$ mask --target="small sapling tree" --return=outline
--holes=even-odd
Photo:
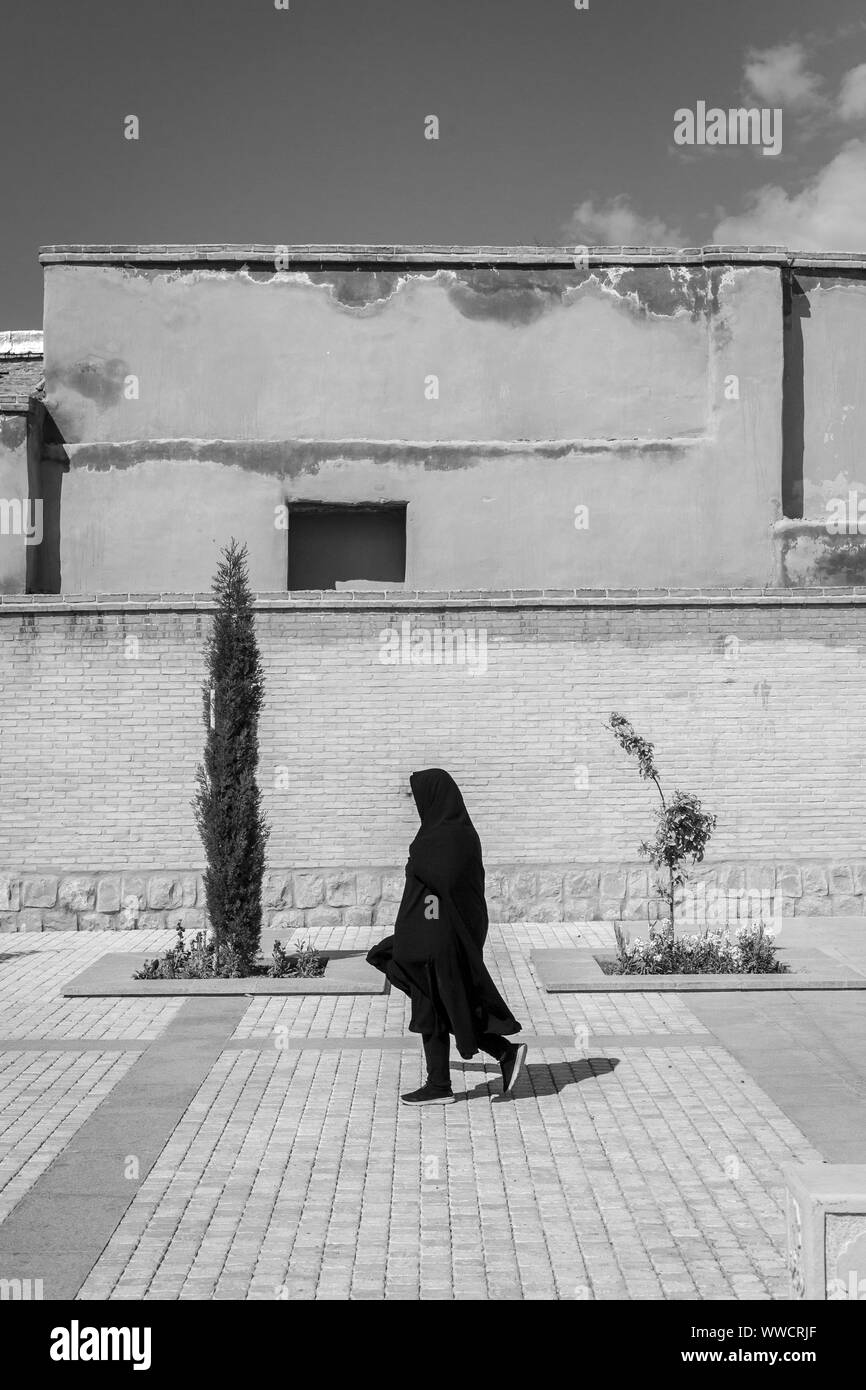
[[[699,798],[675,789],[669,799],[665,797],[654,761],[654,745],[638,735],[629,721],[624,716],[613,712],[607,725],[621,747],[628,755],[636,758],[640,776],[655,783],[661,803],[656,812],[656,832],[653,841],[640,844],[640,852],[664,877],[656,884],[659,895],[666,903],[671,937],[674,933],[676,894],[688,879],[687,865],[700,862],[716,823],[716,815],[703,811]]]

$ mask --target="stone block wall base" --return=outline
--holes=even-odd
[[[815,1164],[789,1165],[783,1169],[786,1188],[787,1236],[787,1258],[793,1298],[819,1301],[866,1300],[866,1165]]]
[[[153,928],[199,930],[206,925],[206,905],[201,873],[168,869],[125,872],[0,869],[0,931],[136,930]],[[617,920],[648,922],[662,913],[645,863],[618,864],[534,864],[492,866],[487,869],[487,901],[492,922],[547,922]],[[696,930],[702,923],[702,911],[722,902],[730,918],[755,916],[756,905],[770,903],[778,916],[866,916],[866,862],[773,862],[764,860],[699,866],[689,883],[697,909]],[[286,932],[343,926],[391,931],[405,881],[402,868],[270,869],[263,884],[263,927]]]

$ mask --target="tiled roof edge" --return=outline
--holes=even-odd
[[[157,244],[59,244],[40,247],[39,259],[42,264],[160,264],[255,263],[284,268],[307,263],[358,264],[429,264],[582,266],[613,263],[638,264],[677,264],[762,263],[798,267],[866,269],[866,249],[861,253],[792,251],[782,246],[713,245],[685,248],[638,246],[532,246],[307,244],[290,246],[278,243],[236,244],[223,243]]]

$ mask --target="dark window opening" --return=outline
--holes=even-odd
[[[801,282],[789,269],[782,272],[783,307],[783,382],[782,415],[782,509],[785,518],[803,518],[804,508],[805,406],[804,334],[803,320],[810,317],[810,302]]]
[[[405,582],[406,563],[406,503],[344,505],[311,503],[298,503],[289,505],[288,550],[288,589],[335,589],[338,582],[361,581],[385,583]]]

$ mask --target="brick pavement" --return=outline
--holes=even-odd
[[[540,1036],[512,1099],[500,1100],[497,1066],[479,1058],[454,1064],[455,1106],[419,1113],[398,1105],[399,1093],[421,1082],[420,1042],[407,1034],[408,1005],[402,996],[252,998],[148,1172],[136,1185],[113,1234],[95,1248],[80,1298],[298,1298],[619,1299],[786,1298],[781,1164],[823,1156],[678,995],[545,995],[533,980],[527,953],[539,945],[610,944],[606,927],[520,924],[492,926],[488,952],[492,972],[529,1034]],[[103,1117],[121,1078],[186,1004],[171,999],[62,1000],[61,985],[104,951],[154,949],[171,935],[138,932],[23,935],[4,939],[0,968],[0,1205],[5,1217],[28,1191],[33,1204],[48,1164],[85,1128],[101,1100]],[[315,938],[320,947],[359,948],[370,943],[370,931],[330,929]]]

